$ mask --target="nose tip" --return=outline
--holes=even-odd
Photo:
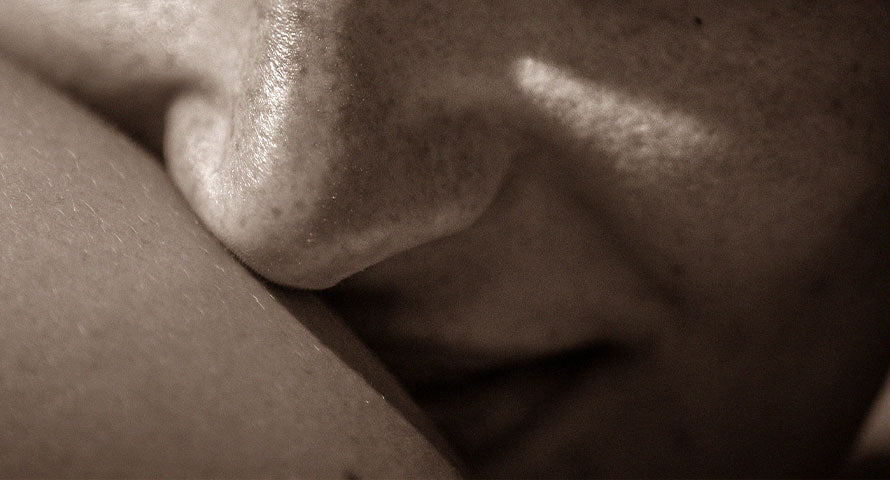
[[[317,2],[311,11],[279,3],[261,18],[253,58],[244,68],[239,85],[224,93],[191,93],[178,97],[169,112],[165,148],[173,177],[209,228],[250,267],[272,281],[301,288],[325,288],[358,271],[406,249],[464,228],[481,214],[494,195],[518,143],[514,132],[486,99],[498,96],[477,79],[471,89],[440,72],[436,89],[407,88],[364,60],[358,61],[348,52],[355,51],[357,39],[344,33],[338,17],[345,2]],[[462,102],[456,92],[474,90],[474,101]]]

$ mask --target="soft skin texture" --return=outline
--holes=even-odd
[[[4,4],[0,22],[0,48],[114,120],[162,153],[177,184],[207,226],[250,267],[275,282],[306,288],[334,287],[326,297],[407,386],[475,472],[485,476],[629,476],[825,475],[841,464],[877,391],[890,359],[888,312],[888,75],[890,64],[890,15],[886,2],[745,2],[742,6],[708,2],[456,1],[376,2],[193,2],[44,2]]]
[[[340,320],[310,295],[292,296],[283,306],[202,227],[164,173],[159,162],[90,113],[0,61],[0,265],[0,477],[268,477],[335,478],[455,476],[455,470],[391,403],[406,404],[407,400],[356,341],[335,327]],[[349,345],[349,359],[372,375],[385,398],[302,325],[328,325],[324,331],[338,335],[337,345]]]

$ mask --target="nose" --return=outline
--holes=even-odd
[[[501,116],[495,78],[463,77],[453,72],[424,68],[419,77],[412,67],[421,69],[422,58],[393,60],[400,52],[389,50],[381,39],[386,33],[354,21],[355,6],[347,2],[278,2],[256,20],[256,40],[234,90],[219,98],[200,93],[182,96],[171,106],[165,148],[173,176],[203,220],[228,247],[259,273],[277,282],[304,288],[324,288],[393,254],[466,227],[484,210],[496,191],[517,142],[509,124]]]
[[[270,280],[294,287],[323,288],[400,251],[465,228],[477,218],[491,201],[519,144],[519,136],[506,114],[509,67],[470,53],[450,41],[420,40],[408,30],[425,14],[420,6],[367,5],[353,0],[225,2],[194,0],[188,2],[106,3],[41,3],[6,6],[0,26],[0,46],[118,120],[134,115],[160,116],[158,135],[171,176],[208,228],[250,267]],[[163,103],[150,109],[129,110],[121,106],[122,99],[138,105]],[[138,123],[150,130],[152,121]]]

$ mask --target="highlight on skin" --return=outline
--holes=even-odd
[[[673,162],[699,157],[713,151],[720,140],[720,136],[690,115],[667,109],[650,101],[631,97],[588,79],[578,77],[560,68],[531,57],[522,57],[514,63],[514,76],[517,87],[540,112],[564,128],[575,141],[584,145],[592,145],[614,158],[616,170],[631,173],[642,173],[656,168],[663,169],[671,166]]]

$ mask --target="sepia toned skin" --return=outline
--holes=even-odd
[[[437,439],[396,384],[329,310],[308,295],[294,295],[279,303],[278,294],[255,279],[200,224],[154,158],[86,110],[4,62],[0,64],[0,158],[0,226],[0,405],[0,476],[9,477],[249,476],[334,478],[367,477],[455,476],[456,471],[427,438]]]
[[[311,2],[7,2],[0,12],[0,50],[115,123],[163,158],[173,181],[208,229],[252,270],[279,285],[317,290],[397,376],[466,462],[468,473],[486,476],[825,475],[839,469],[882,382],[890,350],[886,318],[888,92],[890,12],[882,2],[847,2],[843,6],[785,1],[722,6],[712,2]]]

